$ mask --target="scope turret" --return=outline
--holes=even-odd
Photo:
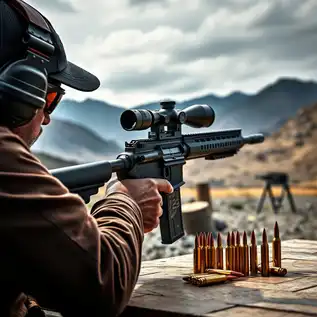
[[[175,109],[176,102],[172,101],[163,101],[160,103],[161,109],[153,111],[141,109],[133,109],[126,110],[121,114],[120,121],[122,128],[127,131],[138,130],[144,130],[157,125],[180,124],[184,124],[196,128],[208,127],[212,125],[215,119],[215,113],[211,106],[204,104],[196,104],[188,107],[182,110]]]

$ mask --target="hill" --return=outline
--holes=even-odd
[[[287,121],[278,131],[267,137],[264,143],[258,145],[246,146],[241,150],[237,156],[222,160],[212,162],[203,160],[195,161],[188,161],[185,167],[184,173],[184,177],[187,181],[187,185],[192,184],[198,181],[206,181],[213,184],[217,183],[222,185],[233,186],[262,186],[263,182],[255,179],[255,175],[275,171],[288,173],[293,184],[304,183],[313,184],[317,179],[317,167],[316,163],[317,157],[316,145],[317,141],[317,103],[298,110],[295,116]]]
[[[83,126],[74,123],[56,119],[52,119],[51,123],[45,127],[42,135],[32,147],[32,152],[40,157],[42,161],[48,168],[52,168],[76,164],[84,163],[111,157],[123,150],[114,141],[110,141],[103,139],[92,131]]]
[[[296,111],[307,104],[311,104],[317,101],[317,83],[310,81],[304,81],[296,79],[287,78],[283,78],[269,85],[252,95],[241,92],[233,92],[227,96],[221,97],[211,94],[184,101],[179,101],[177,107],[181,109],[189,105],[202,103],[212,105],[216,113],[216,119],[214,125],[206,130],[211,130],[237,128],[242,128],[244,134],[260,132],[271,133],[280,128],[283,123],[296,114]],[[120,114],[126,109],[119,106],[111,105],[105,102],[89,99],[82,102],[78,102],[70,100],[63,101],[53,114],[53,118],[66,120],[83,125],[105,139],[114,139],[118,142],[123,144],[124,141],[147,136],[147,131],[129,132],[124,131],[120,125]],[[159,101],[151,103],[138,105],[133,108],[137,108],[153,110],[159,108]],[[189,133],[194,130],[184,126],[183,133]],[[165,96],[161,96],[163,101]]]

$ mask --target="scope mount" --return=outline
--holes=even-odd
[[[148,139],[154,139],[159,140],[175,138],[182,136],[181,126],[184,122],[184,116],[181,112],[179,113],[175,108],[176,102],[172,100],[166,100],[160,102],[161,109],[157,113],[160,117],[159,123],[155,124],[150,127],[150,131],[148,133]]]

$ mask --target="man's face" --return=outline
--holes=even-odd
[[[46,125],[50,123],[50,118],[49,114],[45,113],[43,109],[40,109],[29,123],[23,126],[13,129],[13,132],[20,136],[27,144],[31,147],[41,134],[42,132],[42,125]]]
[[[60,101],[65,92],[60,86],[59,84],[49,84],[46,99],[46,104],[44,108],[37,111],[36,115],[33,118],[29,123],[20,127],[13,129],[13,131],[18,135],[31,147],[37,139],[38,139],[42,132],[42,125],[48,125],[50,122],[50,113],[52,113]]]

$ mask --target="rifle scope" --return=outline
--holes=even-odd
[[[208,127],[212,125],[215,119],[215,112],[211,106],[204,104],[198,104],[190,106],[182,110],[175,110],[175,101],[164,101],[160,103],[161,109],[153,111],[144,109],[126,110],[121,114],[120,121],[122,128],[127,131],[138,130],[145,130],[156,125],[167,125],[171,123],[181,124],[185,124],[194,128]]]

